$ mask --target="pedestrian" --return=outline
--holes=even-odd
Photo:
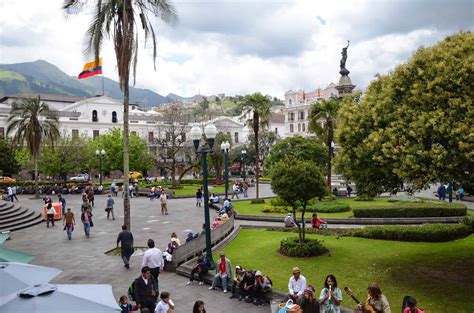
[[[162,215],[168,215],[167,204],[167,196],[165,190],[163,189],[162,193],[161,191],[160,199],[161,209]]]
[[[66,212],[66,200],[62,197],[63,196],[59,194],[58,197],[58,201],[61,205],[62,214],[63,216]]]
[[[203,195],[201,190],[202,189],[198,188],[196,194],[196,207],[201,207],[202,205],[202,199]]]
[[[84,226],[84,230],[86,238],[90,238],[90,231],[92,226],[93,228],[92,215],[92,214],[89,209],[86,209],[81,215],[81,220]]]
[[[52,225],[54,228],[54,220],[55,210],[52,205],[52,200],[50,199],[48,199],[47,208],[47,228],[49,228],[50,221]]]
[[[88,201],[91,206],[94,207],[94,189],[91,187],[89,190],[88,194],[87,195]]]
[[[193,313],[206,313],[205,307],[204,306],[204,302],[200,300],[197,300],[194,305],[193,308]]]
[[[66,230],[69,241],[70,240],[72,239],[72,233],[74,229],[75,221],[74,215],[70,208],[68,208],[66,213],[64,215],[63,222],[64,230]]]
[[[90,204],[88,202],[86,198],[85,202],[84,200],[81,206],[81,213],[85,211],[86,210],[90,210],[88,211],[92,212],[92,208]]]
[[[157,291],[157,287],[155,279],[151,276],[150,269],[146,266],[142,268],[140,277],[136,278],[134,282],[134,299],[139,309],[144,313],[144,309],[148,309],[150,313],[155,311],[155,305],[158,295]]]
[[[347,193],[347,197],[351,197],[351,194],[353,190],[352,189],[350,185],[347,185],[347,189],[346,187]]]
[[[147,244],[148,248],[145,252],[143,256],[142,267],[149,266],[151,274],[155,279],[157,283],[157,295],[159,292],[159,275],[162,271],[164,265],[163,254],[161,250],[155,247],[155,243],[152,239],[148,239]]]
[[[248,184],[244,181],[242,185],[243,195],[244,198],[248,198]]]
[[[157,313],[164,313],[173,312],[175,306],[173,302],[170,298],[170,293],[165,291],[161,293],[160,297],[161,301],[158,304],[154,312]]]
[[[107,200],[106,208],[105,210],[107,213],[107,221],[109,218],[110,214],[112,215],[112,219],[115,220],[114,213],[114,201],[111,194],[109,194]]]
[[[121,256],[124,263],[124,268],[125,266],[128,270],[129,268],[129,263],[130,257],[133,253],[134,252],[133,241],[133,237],[132,233],[127,230],[127,226],[126,225],[122,225],[122,230],[119,234],[117,238],[117,246],[118,248],[120,242],[121,244]]]
[[[437,190],[438,196],[440,201],[445,201],[446,193],[446,186],[442,183],[441,183]]]
[[[234,199],[234,195],[238,200],[239,198],[238,194],[239,192],[239,187],[237,183],[238,182],[234,182],[232,189],[232,199]]]
[[[12,187],[8,186],[10,187],[7,188],[8,196],[9,201],[13,202],[13,194]]]
[[[12,197],[11,201],[13,202],[13,198],[16,199],[17,202],[19,202],[18,198],[17,197],[17,188],[18,187],[14,186],[12,188]]]

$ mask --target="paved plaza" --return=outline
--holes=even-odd
[[[69,241],[60,221],[57,221],[55,227],[46,228],[46,224],[42,223],[33,227],[12,233],[10,239],[3,244],[7,247],[31,254],[35,257],[31,264],[54,267],[64,271],[51,282],[56,283],[99,284],[111,284],[116,299],[125,294],[130,283],[140,274],[142,255],[132,255],[129,270],[125,269],[120,256],[107,256],[105,252],[116,247],[116,239],[123,223],[123,203],[120,194],[115,199],[116,220],[107,220],[105,211],[106,195],[95,196],[95,206],[93,210],[94,225],[89,240],[85,237],[80,218],[81,195],[65,195],[67,206],[72,208],[76,219],[76,227],[73,233],[73,239]],[[185,241],[186,235],[183,230],[190,229],[197,233],[201,230],[204,217],[203,208],[196,208],[194,199],[173,199],[168,201],[169,215],[162,215],[158,200],[151,202],[147,197],[131,198],[131,224],[136,246],[146,246],[147,239],[152,238],[161,250],[165,249],[172,232],[176,232],[181,240]],[[160,275],[160,291],[169,291],[176,306],[175,312],[191,312],[195,300],[199,299],[204,301],[208,312],[269,312],[269,306],[260,307],[230,299],[228,295],[219,290],[209,292],[208,285],[201,286],[197,285],[186,286],[187,278],[173,273],[165,272]],[[20,205],[39,210],[42,206],[42,200],[32,200],[31,195],[20,197]],[[272,195],[269,185],[261,185],[261,196],[268,196]],[[249,196],[254,198],[255,188],[251,188]],[[216,214],[211,210],[211,218]]]

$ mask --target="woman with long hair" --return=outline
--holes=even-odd
[[[324,282],[324,287],[321,291],[319,299],[319,302],[321,306],[321,313],[340,313],[340,305],[342,301],[342,294],[341,290],[337,287],[337,281],[334,275],[330,274],[326,278]]]
[[[367,289],[368,293],[368,297],[365,303],[366,305],[370,305],[376,310],[381,313],[391,313],[391,309],[387,299],[382,293],[382,292],[379,286],[375,283],[371,283],[368,287]],[[358,309],[362,309],[362,305],[358,305]]]
[[[193,313],[206,313],[205,307],[204,306],[204,302],[200,300],[197,300],[194,305],[193,308]]]

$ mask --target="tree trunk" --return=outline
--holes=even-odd
[[[297,210],[296,205],[292,205],[293,214],[293,218],[294,222],[296,225],[298,229],[299,241],[301,243],[303,242],[301,226],[299,222],[297,220],[296,216],[296,212]]]
[[[259,132],[258,126],[259,122],[257,117],[257,121],[255,121],[255,116],[254,118],[254,137],[255,141],[256,161],[256,199],[259,199],[259,178],[260,174],[259,161],[259,153],[258,136],[259,136],[258,132]],[[256,128],[255,126],[256,124]]]
[[[170,170],[171,174],[171,178],[172,184],[173,187],[177,187],[175,176],[176,172],[175,173],[176,169],[176,162],[174,157],[173,159]]]
[[[40,198],[39,194],[39,190],[38,173],[38,158],[36,154],[34,154],[33,158],[34,158],[35,176],[35,197],[36,199]]]
[[[126,79],[126,83],[123,87],[124,99],[124,105],[123,128],[123,159],[124,195],[124,205],[123,203],[124,211],[124,225],[126,225],[129,231],[131,228],[130,206],[129,189],[129,90],[128,79]]]
[[[306,224],[305,219],[306,203],[303,203],[303,208],[301,217],[302,221],[302,240],[303,238],[302,242],[306,241],[305,240],[305,230],[306,226],[305,226]]]
[[[332,188],[331,184],[332,166],[332,161],[333,149],[332,145],[333,137],[332,125],[331,121],[327,121],[328,132],[327,143],[326,143],[328,147],[328,166],[327,179],[329,190],[329,198],[331,202],[332,200]]]

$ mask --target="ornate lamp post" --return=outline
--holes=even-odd
[[[95,153],[96,153],[96,156],[99,160],[99,171],[100,185],[102,185],[102,161],[106,153],[104,149],[100,150],[97,149]]]
[[[204,129],[204,134],[207,139],[207,146],[205,142],[202,144],[200,149],[202,166],[203,175],[204,195],[204,210],[205,224],[206,246],[206,254],[211,266],[211,268],[215,268],[215,264],[212,257],[210,224],[209,203],[208,180],[208,172],[207,155],[208,153],[212,154],[213,150],[214,140],[217,134],[217,130],[216,126],[212,124],[208,124]],[[190,131],[190,138],[193,142],[194,148],[197,156],[199,151],[199,147],[203,134],[201,128],[197,126],[193,126]]]
[[[247,152],[244,148],[241,152],[242,167],[243,175],[243,179],[245,182],[246,176],[246,171],[245,164]]]
[[[228,156],[230,148],[230,144],[229,141],[226,141],[221,143],[221,150],[223,151],[224,157],[224,168],[225,188],[225,199],[228,199],[229,180],[228,163]]]

